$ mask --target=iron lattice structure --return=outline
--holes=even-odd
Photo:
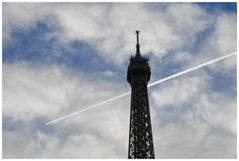
[[[130,58],[130,63],[128,67],[127,77],[127,81],[131,84],[131,102],[130,117],[129,140],[128,159],[155,159],[154,152],[153,139],[152,132],[150,114],[148,95],[147,89],[147,85],[151,75],[150,68],[148,64],[148,58],[145,58],[140,55],[140,48],[139,41],[138,37],[139,31],[136,31],[137,36],[136,55]]]

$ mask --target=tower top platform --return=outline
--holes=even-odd
[[[148,62],[149,58],[148,58],[141,56],[140,52],[139,35],[139,31],[136,31],[137,39],[136,50],[136,54],[135,56],[131,56],[130,61],[130,63],[128,67],[127,80],[130,84],[132,80],[132,75],[136,75],[140,74],[141,75],[145,75],[147,79],[145,80],[149,81],[150,79],[151,71],[150,73],[150,68],[148,64]]]

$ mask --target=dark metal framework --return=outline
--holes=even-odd
[[[147,84],[150,79],[151,72],[148,63],[149,58],[145,58],[140,55],[140,48],[138,35],[140,31],[136,31],[137,36],[136,55],[130,59],[130,63],[128,67],[127,80],[131,86],[131,102],[130,117],[129,140],[128,159],[155,159],[154,152],[153,139],[152,132],[150,114],[149,103],[148,99]]]

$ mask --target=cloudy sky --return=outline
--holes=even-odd
[[[141,54],[149,56],[152,75],[150,83],[175,73],[229,53],[236,51],[236,3],[3,3],[3,130],[3,158],[127,158],[130,97],[126,97],[49,126],[45,126],[45,123],[59,117],[84,108],[130,90],[130,87],[126,80],[126,74],[130,56],[135,54],[135,29],[140,29]],[[149,97],[156,158],[236,158],[236,94],[236,56],[235,56],[150,88],[149,89]]]

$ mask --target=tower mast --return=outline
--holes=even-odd
[[[136,55],[133,57],[131,57],[129,67],[128,65],[127,80],[131,87],[131,96],[130,119],[129,136],[129,140],[128,159],[155,159],[154,153],[153,138],[151,124],[149,104],[147,88],[147,84],[150,79],[151,72],[150,71],[150,67],[148,64],[149,59],[145,58],[140,55],[139,35],[139,31],[136,31],[137,38],[136,51]]]
[[[140,51],[139,38],[139,32],[141,32],[136,30],[137,39],[136,50],[136,56],[138,57],[142,56],[140,55]]]

